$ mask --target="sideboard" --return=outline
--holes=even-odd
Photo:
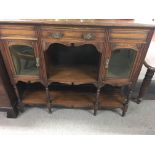
[[[120,20],[116,21],[112,20],[56,20],[28,20],[6,21],[0,21],[0,48],[1,54],[0,58],[5,63],[0,65],[0,74],[3,79],[8,76],[8,80],[5,81],[0,79],[0,84],[5,87],[5,95],[12,96],[6,104],[0,99],[0,106],[8,107],[8,111],[11,107],[13,114],[17,114],[16,107],[20,112],[24,112],[24,105],[38,106],[45,105],[51,114],[53,107],[92,109],[95,116],[97,113],[98,109],[111,109],[120,108],[122,111],[122,116],[124,116],[127,110],[131,94],[140,72],[154,31],[155,25],[135,23],[128,21],[124,22]],[[9,95],[11,88],[13,92]],[[4,71],[6,66],[6,71]]]

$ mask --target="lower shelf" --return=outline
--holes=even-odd
[[[30,84],[27,86],[26,87],[23,91],[22,89],[23,92],[22,97],[22,103],[30,105],[35,105],[46,104],[47,102],[47,98],[45,89],[41,84],[37,83],[33,84]]]
[[[50,94],[52,99],[52,103],[54,107],[74,108],[93,108],[94,105],[96,101],[96,88],[93,86],[67,86],[62,85],[62,86],[53,85],[51,86],[50,87]],[[123,95],[121,95],[120,91],[106,89],[104,88],[101,92],[99,100],[100,101],[99,105],[99,109],[106,108],[111,108],[109,109],[116,108],[123,108],[123,103],[124,99]],[[29,89],[26,89],[24,93],[22,98],[22,102],[25,104],[32,105],[40,105],[47,104],[47,98],[46,94],[45,89],[44,89],[40,87],[29,87]]]
[[[94,103],[95,105],[96,94],[90,92],[86,93],[73,92],[69,91],[70,92],[60,91],[54,91],[53,93],[52,91],[53,97],[53,105],[58,106],[60,106],[68,108],[93,108]],[[110,108],[123,108],[123,97],[119,94],[114,93],[108,94],[102,93],[100,96],[100,98],[99,109]]]
[[[95,102],[95,93],[91,92],[86,92],[70,91],[52,91],[51,93],[53,97],[53,101],[52,102],[54,106],[70,108],[89,108],[93,107],[93,106]]]

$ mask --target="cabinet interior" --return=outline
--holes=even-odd
[[[136,55],[136,51],[132,49],[123,48],[121,49],[117,49],[113,51],[112,52],[112,53],[109,64],[108,71],[108,77],[111,78],[128,78],[131,72],[132,68]]]
[[[66,46],[61,44],[58,44],[54,43],[56,44],[51,44],[45,53],[46,65],[47,69],[48,79],[54,82],[69,82],[73,83],[80,82],[93,82],[97,81],[99,69],[100,58],[100,54],[97,50],[93,45],[87,45],[87,44],[80,46],[74,46],[74,43],[70,46]]]
[[[34,51],[33,47],[26,45],[12,45],[9,47],[11,55],[15,69],[17,75],[38,75],[39,73],[39,71],[36,65],[36,60]]]

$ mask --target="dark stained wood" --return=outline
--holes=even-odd
[[[1,53],[1,49],[0,51],[0,111],[6,111],[7,113],[7,117],[10,118],[16,118],[18,113],[18,112],[15,106],[16,106],[16,102],[17,98],[16,97],[12,86],[10,82],[10,80],[6,71],[6,68],[5,68]]]
[[[154,71],[150,69],[147,69],[147,71],[145,75],[145,78],[143,80],[139,93],[137,100],[138,105],[142,100],[142,99],[148,90],[152,79],[154,74]]]
[[[26,90],[23,95],[22,100],[22,101],[24,104],[28,104],[32,105],[33,104],[38,104],[36,105],[41,104],[46,104],[47,103],[46,94],[45,90]]]
[[[3,39],[18,39],[33,40],[37,40],[37,36],[35,35],[34,26],[27,26],[11,25],[2,25],[1,28],[1,34],[0,38]]]
[[[79,66],[55,66],[51,67],[51,69],[49,71],[49,78],[48,80],[52,82],[68,83],[69,84],[76,83],[80,84],[85,83],[95,83],[97,82],[97,78],[98,74],[97,66],[83,65]]]
[[[52,93],[54,98],[53,101],[55,106],[61,106],[69,108],[93,108],[93,106],[95,103],[95,93],[91,93],[87,92],[86,93],[70,91],[66,92],[62,91],[56,92],[54,91],[50,93]],[[99,109],[108,108],[123,108],[123,104],[122,103],[124,98],[119,94],[117,92],[116,94],[114,93],[108,94],[104,93],[100,95],[100,100]],[[111,95],[111,97],[108,96]]]
[[[53,19],[49,20],[29,20],[7,21],[0,21],[0,38],[2,49],[2,55],[5,65],[18,100],[18,106],[23,108],[25,104],[34,105],[40,104],[47,105],[49,112],[51,112],[53,106],[62,106],[70,108],[92,108],[94,111],[94,115],[96,115],[98,109],[105,108],[121,108],[123,112],[122,115],[124,116],[127,110],[131,92],[137,80],[147,52],[155,27],[153,24],[137,23],[133,20],[66,20],[56,20]],[[58,62],[64,62],[65,56],[58,60],[56,65],[48,63],[47,58],[51,57],[52,50],[48,47],[55,43],[71,47],[72,51],[66,50],[63,54],[70,52],[74,56],[75,47],[79,47],[85,45],[93,45],[98,53],[99,59],[97,59],[98,63],[88,64],[87,63],[92,54],[89,53],[82,64],[78,63],[70,63],[69,67]],[[10,45],[17,45],[15,44],[24,45],[28,45],[33,47],[38,63],[39,75],[34,76],[32,75],[16,75],[15,69],[13,63],[10,53],[9,48]],[[126,48],[136,50],[136,56],[129,76],[125,78],[107,78],[108,68],[108,62],[112,55],[112,50]],[[104,86],[108,84],[114,87],[127,87],[128,91],[122,95],[122,92],[109,92],[103,91]],[[62,83],[66,84],[72,89],[66,90],[56,90],[50,86],[54,82],[58,82],[61,89]],[[84,89],[82,88],[77,91],[75,88],[82,84],[91,84],[95,86],[92,93],[89,89]],[[18,83],[21,81],[27,83],[28,88],[22,88],[23,94],[22,96]],[[65,62],[71,62],[77,60],[72,59],[73,57],[68,56]],[[37,81],[42,85],[40,89],[34,86]],[[14,116],[11,109],[8,114],[8,117]],[[81,52],[86,53],[90,50]],[[80,54],[83,59],[83,54],[81,53]],[[48,49],[51,51],[47,53]],[[58,55],[61,54],[56,51]],[[3,85],[3,81],[0,81]]]
[[[114,27],[142,27],[140,28],[147,27],[155,27],[155,23],[149,24],[143,22],[139,22],[132,19],[126,19],[122,20],[116,19],[109,19],[111,20],[105,19],[21,19],[19,20],[1,20],[0,23],[3,24],[20,24],[25,25],[23,24],[31,25],[35,24],[36,25],[61,25],[65,26],[67,25],[76,26],[80,25],[81,26],[90,26],[99,27],[103,26]]]
[[[85,29],[77,27],[68,27],[64,28],[66,27],[61,28],[55,27],[47,27],[42,26],[42,36],[44,39],[48,39],[49,41],[56,42],[61,42],[65,41],[73,43],[76,42],[81,42],[85,41],[88,44],[92,42],[103,42],[105,37],[105,29],[91,29],[85,28]],[[60,34],[60,37],[54,37],[54,34]],[[83,37],[86,35],[90,35],[90,38]]]

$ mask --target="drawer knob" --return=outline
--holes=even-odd
[[[95,39],[95,35],[92,33],[84,33],[83,35],[82,33],[82,38],[86,40],[91,40]]]
[[[59,32],[55,32],[51,34],[51,37],[55,39],[59,39],[63,37],[64,36],[63,33]]]

